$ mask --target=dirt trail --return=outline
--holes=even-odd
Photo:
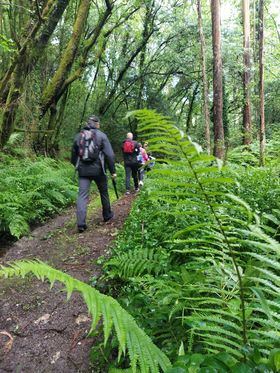
[[[86,338],[90,323],[86,307],[78,294],[73,294],[70,301],[66,302],[66,296],[59,285],[55,285],[53,289],[49,291],[49,285],[38,281],[33,278],[17,279],[1,280],[0,287],[0,372],[35,373],[48,372],[100,372],[97,367],[91,367],[89,356],[91,347],[94,342],[92,338]],[[100,269],[96,263],[96,258],[107,254],[109,248],[130,211],[133,196],[126,196],[117,201],[114,206],[115,217],[110,223],[103,223],[100,210],[89,214],[88,224],[90,228],[81,234],[76,234],[74,209],[70,210],[64,215],[59,216],[33,231],[31,236],[23,238],[16,242],[0,260],[0,264],[5,264],[12,260],[38,258],[60,269],[85,282],[89,282],[92,277],[100,275]]]

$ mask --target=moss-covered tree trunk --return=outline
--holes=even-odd
[[[100,15],[97,23],[90,35],[84,42],[78,57],[77,56],[77,50],[81,43],[80,40],[85,28],[86,20],[89,10],[91,2],[89,1],[82,1],[77,11],[75,23],[73,28],[73,32],[66,48],[62,54],[59,66],[50,82],[44,91],[41,103],[41,117],[43,117],[50,108],[50,116],[48,125],[48,129],[50,136],[48,140],[48,150],[44,150],[51,153],[57,149],[57,140],[56,136],[59,130],[56,115],[56,106],[60,99],[64,96],[71,84],[82,76],[87,65],[87,61],[89,52],[95,45],[107,21],[111,14],[113,7],[112,3],[108,0],[106,0],[106,10]],[[101,49],[97,54],[102,54],[106,44],[102,43]],[[77,60],[77,68],[70,72],[75,60]],[[62,104],[66,106],[66,102]],[[98,72],[96,72],[97,77]]]
[[[50,107],[52,105],[56,104],[60,91],[69,73],[75,58],[77,50],[78,49],[82,33],[83,33],[90,6],[91,0],[81,0],[77,13],[75,22],[73,27],[73,31],[70,39],[62,55],[62,57],[58,67],[51,80],[45,89],[42,96],[41,107],[41,115],[43,116]]]
[[[49,40],[64,12],[70,0],[58,0],[60,1],[49,0],[46,3],[42,12],[39,16],[39,19],[30,31],[24,30],[27,34],[20,49],[11,62],[0,83],[0,101],[2,104],[2,122],[0,126],[0,148],[1,150],[6,143],[13,130],[17,112],[20,103],[20,99],[27,76],[36,66],[44,51],[48,44]],[[25,28],[28,29],[29,25]]]
[[[143,100],[145,83],[144,70],[147,48],[147,43],[143,48],[140,54],[139,69],[139,88],[137,100],[136,104],[136,108],[139,109],[143,108]],[[154,1],[150,1],[150,3],[147,3],[146,6],[144,22],[143,26],[142,37],[143,40],[147,39],[149,33],[153,26],[153,10],[155,2]]]

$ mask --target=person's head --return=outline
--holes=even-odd
[[[100,121],[98,117],[94,115],[93,115],[89,117],[88,122],[88,126],[91,128],[100,128]]]
[[[128,132],[127,135],[127,139],[133,140],[133,134],[130,132]]]

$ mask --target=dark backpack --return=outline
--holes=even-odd
[[[133,153],[135,149],[135,143],[133,141],[125,140],[123,144],[123,152],[127,154],[133,154]]]
[[[100,150],[97,144],[95,131],[91,130],[82,130],[80,134],[79,143],[79,155],[80,159],[84,162],[93,162],[100,158],[99,157]]]

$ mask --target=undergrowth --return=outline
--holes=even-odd
[[[76,181],[73,180],[73,168],[69,163],[55,160],[48,158],[37,158],[34,160],[27,158],[22,159],[14,158],[2,154],[1,158],[0,179],[1,177],[0,192],[0,233],[7,232],[17,238],[29,232],[30,223],[41,221],[46,217],[56,213],[66,206],[74,202],[77,192]]]
[[[118,299],[138,321],[143,328],[174,362],[180,350],[180,360],[170,372],[227,372],[278,371],[280,367],[280,268],[279,263],[280,251],[277,218],[279,189],[278,181],[274,179],[269,169],[252,169],[241,165],[229,166],[226,170],[212,157],[202,153],[200,147],[182,135],[171,122],[155,113],[143,110],[135,113],[140,122],[140,132],[145,139],[149,139],[150,149],[163,157],[157,163],[163,162],[152,172],[113,250],[111,259],[104,263],[104,284],[109,292],[118,295]]]
[[[1,165],[0,170],[0,234],[7,233],[17,238],[28,233],[30,229],[30,224],[40,222],[46,218],[60,211],[64,208],[75,202],[77,195],[78,187],[77,174],[74,178],[74,169],[70,162],[45,158],[22,158],[14,157],[1,153],[0,156]],[[123,167],[118,166],[117,171],[119,176],[118,186],[120,194],[123,190],[120,181],[123,177]],[[92,191],[98,191],[94,183],[92,183]],[[109,181],[108,185],[112,190],[112,185]]]

